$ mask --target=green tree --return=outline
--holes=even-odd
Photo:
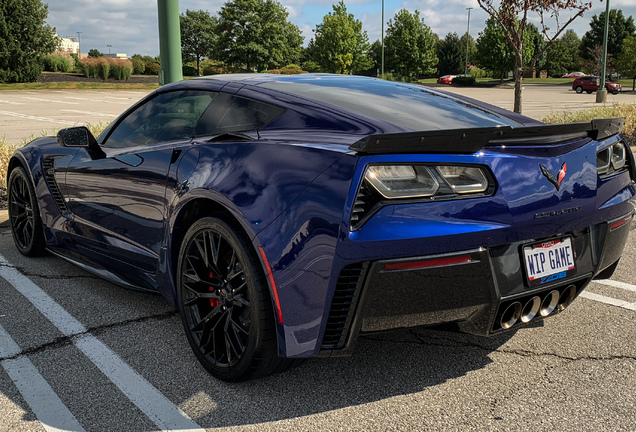
[[[438,71],[438,75],[455,74],[463,73],[465,69],[464,65],[466,46],[462,52],[460,39],[456,33],[448,33],[446,37],[437,44],[437,57],[439,58]]]
[[[495,19],[489,18],[486,22],[486,28],[478,35],[476,46],[477,50],[476,55],[475,62],[478,66],[491,72],[503,82],[506,73],[514,68],[515,64],[515,54],[511,45],[506,38],[502,29]]]
[[[565,36],[556,40],[546,52],[546,59],[544,67],[548,70],[549,75],[553,75],[555,74],[562,75],[574,70],[574,58],[566,40],[565,41]],[[578,53],[578,47],[577,45],[575,53]],[[574,33],[571,29],[567,31]]]
[[[514,112],[521,113],[522,104],[522,91],[523,67],[529,63],[530,69],[534,70],[537,62],[552,43],[556,40],[569,24],[591,7],[591,2],[584,0],[477,0],[480,7],[486,11],[492,19],[496,20],[513,50],[515,59],[514,70],[515,87],[514,96]],[[546,36],[545,45],[534,53],[526,64],[525,57],[526,50],[525,46],[529,43],[527,30],[529,23],[529,13],[535,13],[540,17],[541,33]],[[564,10],[571,13],[569,19],[561,21],[559,18]],[[555,28],[551,28],[546,21],[546,17],[555,21]],[[547,38],[548,30],[552,31],[552,36]]]
[[[632,15],[626,18],[621,10],[611,9],[609,15],[608,39],[607,52],[615,57],[620,53],[623,42],[627,37],[636,35],[636,29]],[[601,58],[594,58],[596,50],[596,46],[603,45],[605,11],[598,15],[594,15],[590,22],[590,30],[585,33],[581,40],[580,55],[584,59],[598,62]]]
[[[249,70],[255,69],[259,71],[264,69],[281,67],[287,64],[299,62],[303,38],[297,26],[287,21],[288,13],[281,4],[273,0],[231,0],[224,4],[219,13],[219,21],[217,27],[218,40],[214,55],[215,59],[223,61],[227,64],[242,66]]]
[[[540,71],[544,66],[546,59],[546,50],[543,49],[546,44],[545,39],[536,26],[532,23],[528,23],[526,29],[526,37],[528,41],[531,52],[531,57],[535,57],[535,54],[540,53],[536,59],[534,65],[530,65],[536,77],[536,71],[539,70]]]
[[[385,40],[385,63],[388,68],[403,76],[413,77],[423,75],[431,75],[435,73],[438,60],[436,53],[436,37],[430,28],[425,24],[418,11],[411,13],[404,8],[396,13],[394,20],[389,20]]]
[[[353,73],[369,69],[372,65],[372,61],[368,55],[370,47],[366,31],[362,31],[362,22],[354,18],[353,14],[348,14],[344,1],[332,6],[333,11],[324,16],[322,23],[316,25],[314,32],[315,36],[312,48],[313,59],[319,64],[323,70],[342,74]]]
[[[475,63],[475,60],[477,52],[476,43],[473,37],[466,33],[460,38],[460,49],[462,61],[462,66],[466,60],[466,52],[468,48],[468,61],[471,65]],[[462,69],[462,73],[465,71]]]
[[[196,61],[197,76],[201,76],[200,61],[205,57],[210,57],[216,40],[216,27],[218,23],[218,17],[210,15],[208,11],[201,10],[197,11],[186,10],[186,13],[180,15],[180,26],[182,50],[182,56],[185,61]]]
[[[91,48],[88,53],[88,57],[91,57],[96,58],[103,57],[103,53],[102,53],[98,50],[94,48]]]
[[[636,90],[636,36],[631,36],[623,40],[622,49],[616,59],[616,70],[623,76],[631,78],[633,80],[632,85],[632,91]]]
[[[55,30],[44,23],[48,15],[48,6],[42,4],[41,0],[1,0],[0,5],[0,82],[29,82],[36,81],[43,71],[42,56],[52,52],[56,49],[58,42],[55,36]]]

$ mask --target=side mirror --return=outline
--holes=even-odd
[[[92,159],[99,159],[105,157],[105,154],[90,131],[84,126],[77,126],[79,127],[74,127],[62,129],[57,133],[56,139],[61,146],[68,147],[81,147],[86,149]]]

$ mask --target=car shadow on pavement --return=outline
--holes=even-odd
[[[488,355],[503,345],[514,335],[515,331],[489,338],[484,338],[427,329],[413,329],[362,337],[358,340],[353,356],[345,358],[311,359],[296,369],[258,380],[236,384],[222,384],[228,391],[215,392],[213,397],[217,405],[215,411],[195,420],[201,425],[207,427],[226,427],[262,423],[295,418],[378,401],[388,398],[416,393],[485,367],[492,362]]]

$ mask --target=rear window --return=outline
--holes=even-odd
[[[484,109],[479,108],[457,99],[416,86],[370,78],[338,76],[308,76],[301,78],[295,76],[293,81],[284,79],[260,84],[260,86],[335,105],[419,131],[493,126],[504,125],[517,126],[514,122]]]

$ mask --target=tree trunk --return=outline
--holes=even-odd
[[[522,90],[523,68],[523,46],[520,42],[518,49],[515,54],[516,61],[514,75],[515,80],[514,97],[514,112],[521,114],[522,112]]]
[[[634,77],[633,80],[632,92],[636,91],[635,90],[636,81],[636,77]]]
[[[197,58],[197,76],[201,77],[200,64],[200,58],[197,54],[196,60]]]

